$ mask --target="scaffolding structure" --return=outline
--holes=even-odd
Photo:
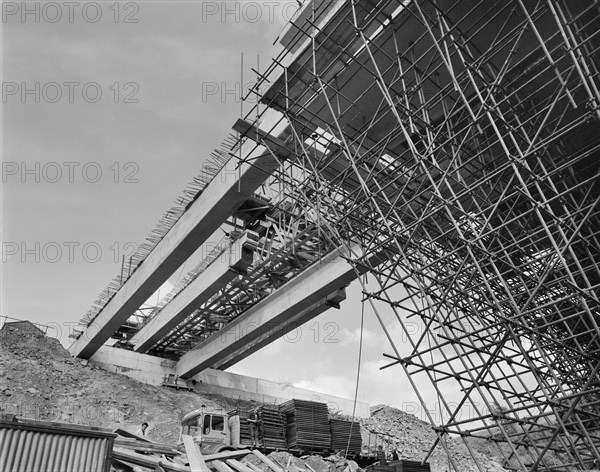
[[[169,211],[142,252],[133,258],[82,322],[87,327],[188,208],[221,167],[232,161],[251,166],[259,154],[271,153],[280,164],[257,193],[224,222],[228,235],[150,314],[137,312],[137,321],[121,327],[114,335],[123,346],[223,252],[242,230],[256,231],[260,239],[252,266],[198,308],[150,349],[153,355],[178,358],[327,255],[339,249],[359,275],[368,272],[378,288],[363,284],[364,301],[370,304],[390,342],[389,367],[402,369],[427,413],[432,409],[420,392],[424,379],[437,393],[443,414],[435,417],[428,413],[438,437],[423,461],[439,446],[449,452],[447,437],[461,436],[481,472],[486,470],[475,450],[479,440],[495,447],[506,468],[520,471],[587,470],[600,463],[600,144],[600,8],[595,0],[532,0],[314,0],[306,4],[280,38],[284,48],[249,93],[258,95],[255,105],[234,126],[235,133],[214,156],[215,169],[194,181],[177,207]],[[387,318],[391,314],[409,346],[402,346]],[[444,394],[450,391],[460,394],[460,402],[448,402]],[[416,320],[422,328],[416,332],[411,327]]]
[[[399,365],[428,410],[415,379],[423,375],[438,393],[444,415],[431,419],[439,438],[431,448],[445,447],[448,435],[460,435],[471,452],[477,439],[495,444],[505,466],[516,470],[587,470],[600,462],[600,173],[600,75],[600,16],[597,2],[536,1],[350,0],[343,2],[312,1],[283,37],[284,50],[254,89],[266,88],[257,107],[247,114],[248,127],[242,138],[260,143],[281,159],[281,169],[274,177],[286,197],[307,210],[329,241],[356,254],[347,260],[363,273],[367,269],[378,282],[377,290],[362,287],[391,343],[390,366]],[[410,344],[410,355],[404,355],[380,313],[382,303],[396,316]],[[266,110],[279,115],[277,133],[259,131]],[[444,391],[459,390],[462,401],[451,404],[444,399]],[[425,329],[415,334],[406,324],[417,318]]]

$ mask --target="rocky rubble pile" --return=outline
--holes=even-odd
[[[39,420],[53,421],[136,431],[143,421],[150,423],[148,438],[161,443],[175,444],[179,437],[180,422],[185,414],[204,405],[208,407],[228,411],[235,408],[250,409],[255,404],[216,395],[202,394],[147,385],[124,376],[96,368],[87,362],[72,358],[57,340],[33,333],[14,332],[10,328],[0,331],[0,408],[4,414]],[[436,437],[430,425],[411,415],[390,407],[374,407],[371,418],[362,421],[361,431],[364,445],[368,443],[369,432],[382,434],[399,445],[402,459],[420,460],[427,454]],[[336,456],[325,458],[314,456],[296,458],[284,452],[276,452],[274,457],[291,472],[354,472],[356,464]],[[464,445],[457,440],[449,440],[448,446],[461,471],[477,471]],[[447,471],[448,463],[443,449],[439,446],[430,458],[433,472]],[[481,454],[481,462],[489,472],[499,472],[505,470]]]
[[[363,436],[368,435],[369,432],[378,434],[385,440],[390,447],[396,447],[399,453],[400,459],[415,460],[422,460],[429,452],[437,437],[430,424],[423,421],[412,415],[391,407],[379,405],[371,409],[371,417],[362,421]],[[458,439],[450,439],[445,442],[453,459],[461,472],[479,471],[466,446]],[[431,465],[432,472],[444,472],[450,469],[447,456],[442,445],[438,445],[428,460]],[[480,464],[487,472],[501,472],[505,470],[501,465],[482,454],[476,453]]]
[[[204,405],[226,411],[237,406],[247,408],[248,404],[216,395],[202,395],[185,391],[147,385],[124,376],[99,369],[84,361],[72,358],[67,350],[55,339],[28,333],[22,333],[8,328],[0,332],[0,408],[4,414],[38,420],[106,427],[113,429],[121,428],[134,433],[144,421],[151,423],[148,432],[149,438],[159,442],[174,444],[178,439],[181,420],[185,414]]]
[[[342,457],[334,455],[328,457],[314,456],[309,456],[295,457],[286,452],[274,452],[267,455],[285,470],[289,472],[358,472],[358,466],[354,461],[346,460]],[[249,455],[244,460],[250,462],[259,468],[264,472],[272,472],[267,466],[256,457]]]

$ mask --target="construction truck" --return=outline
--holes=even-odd
[[[234,450],[240,447],[239,434],[239,416],[236,423],[235,417],[229,417],[226,413],[214,411],[204,408],[189,412],[183,419],[181,428],[180,443],[183,435],[190,435],[200,447],[202,453],[211,453],[229,450]]]
[[[327,405],[323,403],[298,400],[292,400],[281,405],[263,404],[257,407],[258,418],[261,425],[259,429],[259,443],[262,449],[268,452],[284,450],[298,456],[309,453],[316,454],[329,454],[347,450],[350,456],[361,463],[372,463],[375,459],[373,455],[361,456],[362,442],[359,423],[329,417]],[[228,412],[203,407],[187,414],[182,421],[180,443],[183,435],[190,435],[199,446],[203,455],[251,447],[248,419],[249,412],[239,409]]]

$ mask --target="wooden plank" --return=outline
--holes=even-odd
[[[284,470],[276,464],[270,459],[257,449],[255,449],[251,452],[271,469],[274,472],[284,472]]]
[[[114,459],[116,463],[117,462],[124,465],[129,468],[133,470],[137,469],[140,470],[149,471],[153,471],[154,469],[149,468],[145,467],[126,461],[118,459]]]
[[[156,444],[155,442],[143,436],[140,436],[120,428],[113,431],[120,436],[128,438],[136,439],[138,440]]]
[[[125,449],[117,447],[113,447],[113,456],[118,459],[124,460],[139,465],[152,468],[159,465],[167,471],[174,472],[191,472],[189,467],[184,466],[170,462],[166,462],[159,458],[149,455],[138,454],[138,453]]]
[[[228,465],[219,460],[215,460],[210,464],[219,472],[235,472]]]
[[[130,439],[117,438],[114,442],[115,446],[141,452],[145,452],[161,454],[166,454],[171,456],[179,454],[179,451],[172,447],[166,445],[156,444]]]
[[[172,456],[179,454],[179,452],[175,450],[171,449],[150,448],[146,447],[133,445],[115,444],[117,446],[126,449],[139,452],[158,454],[162,454]]]
[[[253,470],[244,464],[235,459],[227,459],[226,462],[231,467],[239,472],[254,472]]]
[[[259,467],[254,464],[247,461],[246,460],[243,464],[251,469],[255,472],[263,472]]]
[[[237,457],[245,456],[253,452],[248,449],[241,449],[243,450],[230,451],[226,451],[218,453],[203,456],[206,462],[218,459],[223,459]]]
[[[171,444],[154,442],[141,439],[131,438],[120,436],[115,437],[115,442],[120,442],[124,444],[143,444],[147,447],[168,448],[174,449],[174,446]]]
[[[187,456],[189,463],[190,468],[192,472],[210,472],[208,467],[205,462],[200,450],[197,445],[194,441],[192,437],[188,435],[183,435],[182,437]]]

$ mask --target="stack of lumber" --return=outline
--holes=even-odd
[[[239,416],[240,428],[240,444],[245,445],[252,445],[249,428],[248,417],[250,412],[242,409],[235,409],[228,412],[228,416],[231,417],[237,415]]]
[[[157,467],[161,467],[163,471],[176,472],[188,472],[191,470],[184,465],[184,461],[180,458],[181,454],[176,448],[171,445],[158,443],[151,441],[144,437],[136,435],[117,428],[116,432],[119,436],[114,440],[113,458],[116,462],[129,468],[146,471],[149,470],[154,471]]]
[[[278,449],[282,449],[286,447],[285,429],[286,429],[285,415],[280,410],[278,406],[265,404],[259,408],[258,415],[261,422],[260,435],[261,433],[261,442],[264,447]]]
[[[331,434],[330,430],[327,405],[324,403],[307,401],[294,399],[284,403],[281,406],[281,411],[285,414],[287,425],[286,430],[288,446],[293,449],[314,450],[329,450],[331,447]]]
[[[215,455],[203,456],[209,469],[200,471],[198,472],[211,472],[211,470],[215,470],[217,472],[262,472],[263,468],[258,467],[251,462],[244,460],[240,461],[233,458],[234,452],[224,453],[226,452],[220,454],[223,455],[230,454],[229,458],[223,457],[224,461],[216,460]],[[267,472],[288,472],[286,470],[272,460],[265,456],[257,450],[245,451],[247,453],[251,453],[259,459],[267,468]]]
[[[244,466],[233,458],[246,456],[252,452],[248,449],[232,451],[228,451],[207,455],[203,455],[191,436],[183,435],[185,454],[168,445],[156,443],[130,433],[125,435],[117,438],[112,453],[112,460],[120,466],[126,466],[127,470],[145,472],[259,472],[252,470],[241,470]],[[233,471],[220,460],[225,460],[228,464],[236,466]],[[269,458],[263,458],[264,463],[269,462]]]
[[[361,423],[338,419],[330,419],[331,443],[331,448],[335,451],[345,450],[348,446],[348,451],[357,454],[361,452],[362,446],[362,438],[360,430],[360,424]]]

